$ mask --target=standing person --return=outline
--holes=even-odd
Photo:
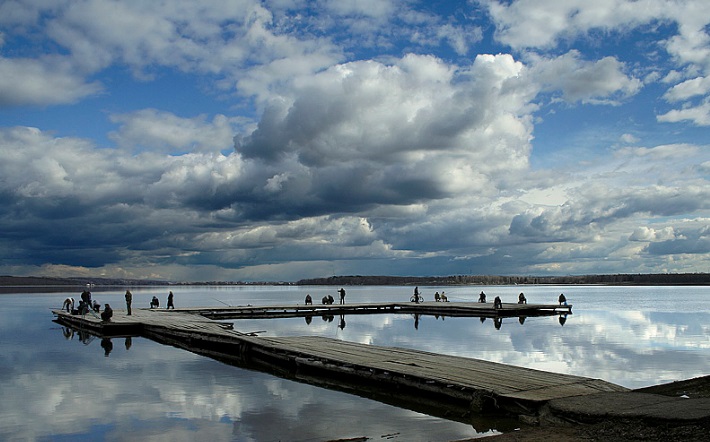
[[[81,301],[82,301],[86,304],[90,304],[90,293],[86,290],[85,290],[81,293],[80,297]]]
[[[174,296],[172,291],[170,291],[167,300],[167,305],[166,309],[175,308],[174,305],[173,300]]]
[[[132,313],[131,309],[132,299],[132,293],[128,290],[126,290],[125,297],[126,304],[127,310],[127,315],[131,315]]]
[[[340,304],[345,304],[345,299],[346,293],[343,287],[338,291],[340,295]]]

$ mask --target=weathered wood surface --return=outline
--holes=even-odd
[[[499,396],[530,401],[546,401],[553,398],[596,393],[604,391],[624,391],[625,388],[601,380],[548,372],[469,358],[446,355],[416,350],[391,347],[381,347],[342,341],[327,338],[310,336],[306,337],[260,338],[263,346],[269,346],[275,351],[297,353],[302,358],[325,361],[342,365],[402,374],[458,388],[489,392]]]
[[[71,315],[62,311],[54,311],[60,322],[87,329],[106,335],[132,330],[137,334],[172,342],[187,342],[180,347],[198,352],[207,348],[212,352],[222,351],[231,358],[237,350],[238,357],[257,360],[262,364],[275,364],[290,369],[326,372],[330,376],[347,376],[369,382],[373,382],[448,396],[460,400],[473,401],[482,397],[491,398],[497,402],[510,401],[538,406],[551,399],[610,391],[625,391],[625,388],[601,380],[547,372],[481,360],[409,349],[368,345],[315,336],[295,337],[255,337],[233,330],[230,324],[220,323],[183,310],[147,309],[134,309],[132,316],[127,316],[125,310],[114,310],[112,321],[103,323],[99,317],[91,314],[85,316]]]

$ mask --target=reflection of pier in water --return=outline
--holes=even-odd
[[[359,312],[378,310],[360,305],[309,306],[310,312],[302,306],[280,307],[242,307],[164,310],[135,309],[130,317],[121,310],[115,310],[113,321],[106,323],[92,315],[80,316],[56,310],[57,322],[85,331],[90,330],[103,338],[135,336],[139,335],[216,359],[233,365],[275,374],[282,377],[352,393],[449,419],[469,423],[482,412],[508,412],[533,415],[550,399],[591,394],[604,391],[624,391],[624,388],[601,380],[547,372],[485,361],[408,349],[367,345],[314,336],[298,337],[261,337],[232,330],[231,325],[207,319],[203,316],[226,318],[229,310],[243,318],[247,310],[252,315],[263,314],[301,316],[330,314],[343,316],[348,306]],[[521,315],[520,309],[525,307],[527,316],[536,316],[530,305],[505,304],[496,317]],[[430,306],[414,304],[399,304],[394,312],[423,314]],[[447,316],[465,316],[461,306],[455,306]],[[393,304],[387,304],[378,313],[391,313]],[[538,314],[561,314],[554,308]],[[476,309],[485,315],[493,313],[481,306]],[[468,316],[476,316],[470,310]]]

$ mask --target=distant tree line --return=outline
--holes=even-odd
[[[665,273],[663,274],[611,274],[589,275],[547,276],[514,276],[492,275],[460,275],[435,277],[393,276],[334,276],[322,278],[303,279],[298,281],[295,285],[504,285],[527,284],[544,284],[571,285],[575,284],[626,285],[710,285],[710,274],[706,273]]]
[[[87,284],[107,286],[155,285],[165,285],[169,282],[156,280],[145,280],[118,278],[101,278],[69,277],[64,278],[56,277],[43,277],[29,276],[25,277],[9,276],[0,276],[0,286],[86,286]]]
[[[320,278],[302,279],[296,282],[263,282],[221,281],[197,282],[172,282],[161,280],[141,280],[135,279],[70,277],[66,278],[46,277],[28,277],[0,276],[0,286],[84,286],[90,283],[97,286],[196,285],[341,285],[490,285],[539,284],[561,285],[586,284],[629,285],[710,285],[710,273],[665,273],[661,274],[611,274],[589,275],[547,276],[464,275],[442,276],[365,276],[361,275],[347,276],[335,276]]]

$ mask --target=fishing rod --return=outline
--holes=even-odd
[[[221,303],[229,307],[233,307],[233,306],[220,300],[215,298],[210,298]]]

